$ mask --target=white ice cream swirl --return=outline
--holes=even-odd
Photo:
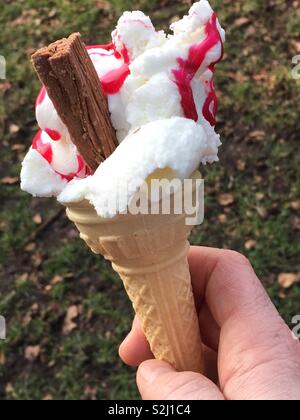
[[[114,193],[103,186],[109,185],[111,190],[118,188],[118,182],[137,180],[135,187],[155,170],[159,168],[170,167],[182,178],[188,178],[200,163],[211,163],[218,160],[218,149],[221,143],[215,131],[217,103],[213,82],[214,67],[222,59],[225,34],[207,0],[201,0],[193,5],[188,15],[171,26],[172,34],[168,35],[161,31],[157,33],[150,19],[141,12],[125,12],[119,20],[116,30],[112,34],[112,45],[87,47],[88,52],[99,76],[104,92],[107,96],[113,125],[115,127],[120,145],[111,157],[92,175],[72,142],[67,129],[59,117],[45,89],[42,89],[36,103],[36,117],[41,130],[37,135],[29,152],[24,161],[21,175],[22,189],[38,196],[57,196],[61,202],[74,201],[86,198],[92,202],[100,215],[107,216],[101,209],[101,195]],[[128,204],[133,195],[128,194]],[[114,174],[112,183],[110,174]]]

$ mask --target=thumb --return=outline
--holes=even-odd
[[[191,372],[178,372],[168,364],[164,362],[156,360],[148,360],[140,365],[137,374],[137,384],[143,400],[217,400],[224,400],[224,397],[217,386],[203,375]]]

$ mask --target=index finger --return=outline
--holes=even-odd
[[[248,260],[242,255],[233,251],[202,247],[191,247],[189,255],[189,262],[191,275],[196,301],[205,299],[213,316],[221,328],[231,315],[241,315],[246,312],[249,314],[249,310],[253,310],[253,315],[261,321],[262,313],[279,319],[279,315]]]

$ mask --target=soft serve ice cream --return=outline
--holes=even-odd
[[[120,144],[113,154],[92,174],[74,145],[68,130],[59,117],[44,87],[36,100],[36,116],[40,129],[23,163],[21,178],[21,188],[35,196],[56,196],[60,202],[69,203],[86,199],[93,205],[100,216],[113,217],[114,213],[108,212],[105,204],[109,197],[120,203],[115,213],[124,211],[143,182],[158,169],[168,168],[180,179],[189,178],[200,164],[212,163],[218,160],[218,149],[221,143],[219,136],[215,131],[217,108],[217,100],[213,80],[215,65],[222,59],[225,34],[207,0],[201,0],[193,5],[186,17],[171,25],[172,34],[167,35],[162,31],[157,32],[150,19],[141,12],[125,12],[119,21],[116,29],[112,34],[112,44],[86,47],[98,74],[103,90],[107,97],[112,122]],[[120,185],[128,184],[126,202],[118,200]]]

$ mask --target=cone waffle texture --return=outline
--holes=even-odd
[[[120,276],[124,283],[126,290],[136,312],[141,320],[143,330],[150,344],[152,352],[157,359],[166,361],[172,365],[179,371],[186,371],[203,372],[201,341],[198,318],[195,307],[187,258],[189,248],[188,237],[192,228],[186,225],[185,215],[137,215],[123,214],[111,219],[103,219],[98,216],[93,207],[85,201],[68,207],[67,214],[70,220],[74,222],[79,230],[82,238],[94,253],[103,255],[107,260],[111,261],[114,269]]]

